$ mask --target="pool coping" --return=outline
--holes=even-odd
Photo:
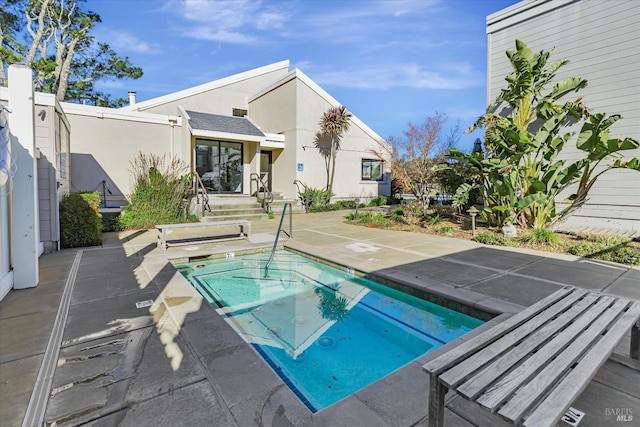
[[[211,363],[218,355],[222,357],[239,352],[243,354],[248,350],[256,356],[272,376],[264,382],[278,385],[272,392],[286,388],[297,402],[286,399],[289,405],[297,406],[294,411],[302,414],[302,418],[311,423],[317,418],[339,416],[348,408],[359,414],[372,412],[366,415],[379,420],[384,417],[367,404],[367,395],[385,395],[391,376],[416,376],[416,370],[422,371],[422,366],[428,361],[457,346],[510,317],[525,308],[519,305],[494,298],[469,290],[437,282],[428,283],[406,274],[394,271],[393,276],[372,271],[362,265],[347,266],[338,259],[314,253],[291,240],[278,248],[303,255],[341,269],[352,269],[353,274],[377,281],[387,286],[394,282],[393,288],[480,318],[486,322],[460,337],[420,357],[354,393],[317,412],[313,413],[286,385],[280,377],[258,354],[251,344],[246,342],[240,336],[241,343],[234,342],[209,355],[198,355],[201,365],[213,387],[221,391],[223,397],[229,385],[214,381],[211,374]],[[223,316],[217,313],[177,269],[172,262],[184,262],[194,259],[219,259],[231,252],[236,256],[271,251],[267,246],[235,249],[210,249],[189,254],[181,253],[167,254],[163,256],[145,257],[142,264],[149,276],[166,284],[151,309],[152,314],[161,313],[167,320],[160,319],[156,325],[160,332],[175,336],[182,333],[190,335],[203,319],[212,315],[223,320]],[[194,304],[177,306],[164,302],[168,298],[172,298],[178,295],[188,295]],[[216,326],[223,329],[219,333],[236,332],[224,321]],[[235,402],[225,402],[232,412],[242,404]],[[238,358],[237,370],[245,369]],[[268,373],[263,372],[255,375],[269,377]],[[484,313],[486,318],[478,317],[477,313]],[[411,393],[410,389],[395,393]],[[188,313],[180,312],[186,309]]]

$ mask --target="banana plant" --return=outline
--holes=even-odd
[[[499,148],[502,136],[497,128],[499,124],[504,124],[510,118],[511,123],[521,128],[528,129],[537,119],[546,120],[559,112],[566,112],[577,120],[587,115],[587,110],[580,97],[572,101],[567,101],[562,104],[557,103],[560,98],[587,86],[587,81],[579,77],[569,77],[555,84],[551,89],[547,89],[551,82],[555,77],[559,69],[568,64],[569,60],[559,60],[548,64],[549,59],[554,52],[555,48],[548,51],[533,52],[523,40],[515,40],[516,49],[505,51],[513,71],[504,78],[508,84],[506,88],[502,90],[496,99],[487,109],[486,113],[477,120],[466,132],[471,132],[478,128],[485,127],[485,145],[492,153]]]
[[[622,139],[610,138],[610,127],[623,117],[616,114],[607,117],[605,113],[598,113],[590,116],[588,121],[583,124],[577,140],[577,148],[587,153],[586,157],[577,162],[576,167],[582,171],[576,192],[568,197],[569,204],[550,225],[555,228],[584,205],[588,199],[588,194],[601,175],[613,169],[626,169],[640,171],[640,158],[622,159],[619,151],[637,149],[640,145],[638,141],[629,137]],[[613,162],[600,168],[602,161],[615,158]]]
[[[621,160],[618,151],[638,148],[638,142],[630,138],[612,139],[609,135],[609,127],[620,119],[619,115],[590,114],[580,97],[560,104],[560,99],[585,87],[588,81],[578,77],[569,77],[556,83],[548,89],[560,68],[567,64],[568,60],[548,62],[555,49],[534,53],[522,40],[516,40],[516,49],[505,52],[513,70],[505,79],[508,84],[467,133],[479,127],[485,127],[485,145],[488,149],[489,159],[476,159],[469,155],[455,151],[450,152],[449,158],[456,159],[470,170],[477,170],[476,180],[460,188],[455,197],[463,202],[465,193],[478,186],[482,187],[485,197],[485,215],[493,224],[500,225],[510,217],[521,226],[545,227],[569,216],[586,202],[588,194],[600,175],[613,168],[640,170],[640,159]],[[575,134],[562,132],[564,128],[573,122],[586,119],[578,136],[577,148],[587,153],[585,158],[572,162],[557,159],[563,148]],[[560,212],[556,211],[556,201],[562,192],[577,182],[577,191],[568,198],[569,206]],[[603,168],[601,161],[618,156],[616,160]]]

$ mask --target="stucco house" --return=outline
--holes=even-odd
[[[319,130],[319,120],[328,107],[340,105],[333,97],[298,69],[289,70],[289,61],[282,61],[138,103],[134,93],[130,93],[130,105],[119,110],[67,103],[61,103],[71,125],[71,186],[73,191],[101,190],[106,185],[106,205],[121,206],[132,191],[130,184],[130,163],[138,152],[176,155],[199,174],[211,196],[222,195],[250,196],[257,190],[250,180],[257,175],[270,189],[286,199],[295,200],[297,195],[296,179],[310,187],[321,188],[326,185],[325,161],[314,146],[315,135]],[[372,154],[385,141],[354,115],[349,131],[344,136],[338,156],[334,186],[335,199],[360,197],[364,199],[390,193],[390,178],[383,171],[383,163]],[[368,172],[373,169],[380,172],[373,175]]]
[[[506,84],[504,77],[512,71],[504,51],[515,48],[515,39],[523,40],[534,51],[557,49],[551,60],[569,59],[570,63],[558,71],[557,80],[576,75],[588,80],[588,86],[578,92],[592,112],[621,114],[623,118],[612,127],[612,137],[640,139],[640,2],[633,0],[602,1],[598,0],[526,0],[487,16],[488,53],[487,82],[487,103],[491,103]],[[600,227],[640,231],[640,173],[627,170],[612,170],[602,175],[592,190],[587,204],[568,220],[565,226],[574,229],[585,227]],[[562,157],[569,160],[576,160],[582,153],[576,147],[574,142],[565,146]],[[640,157],[640,149],[620,152],[625,158]]]
[[[9,69],[8,87],[0,85],[0,126],[2,130],[2,167],[7,166],[5,154],[10,155],[9,168],[0,169],[0,300],[10,289],[38,286],[38,258],[42,253],[57,250],[60,242],[59,201],[66,192],[96,191],[101,193],[104,210],[119,210],[132,192],[131,177],[132,163],[139,152],[180,158],[188,169],[198,173],[210,197],[253,199],[260,184],[285,200],[296,201],[298,188],[294,181],[316,188],[324,188],[327,179],[324,159],[313,144],[322,114],[330,107],[339,105],[338,101],[298,69],[289,70],[289,61],[282,61],[156,98],[137,103],[134,93],[130,93],[130,106],[118,109],[57,102],[52,94],[34,93],[31,69],[13,64]],[[337,163],[333,190],[336,198],[357,198],[364,199],[391,194],[390,178],[384,161],[375,155],[386,142],[354,115],[350,129],[343,137]]]

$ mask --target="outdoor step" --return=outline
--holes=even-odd
[[[305,211],[303,207],[295,202],[291,201],[287,201],[285,202],[291,203],[291,210],[293,214],[305,213]],[[275,202],[271,204],[271,209],[274,213],[275,214],[280,214],[282,211],[284,207],[284,203],[279,203]]]
[[[237,215],[256,214],[265,213],[261,207],[250,208],[238,209],[219,209],[216,207],[211,207],[211,211],[206,213],[207,216],[222,216]]]
[[[237,220],[242,219],[252,221],[262,220],[268,218],[268,214],[264,213],[258,214],[242,214],[232,215],[216,216],[206,215],[199,220],[202,222],[214,221]]]
[[[227,205],[249,205],[258,203],[256,197],[246,196],[239,196],[235,195],[231,196],[220,195],[216,195],[208,194],[210,206]]]

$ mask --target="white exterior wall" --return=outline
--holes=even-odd
[[[71,192],[89,191],[98,191],[102,196],[102,180],[106,181],[107,186],[112,194],[106,194],[107,206],[118,206],[126,204],[126,196],[132,194],[131,181],[131,165],[139,151],[146,154],[167,155],[167,159],[174,154],[189,165],[190,159],[189,139],[183,142],[181,138],[182,132],[176,116],[171,116],[129,112],[111,109],[62,103],[72,128],[71,141],[72,149],[71,160]]]
[[[13,273],[11,267],[11,246],[10,223],[10,185],[8,177],[0,175],[0,269],[0,301],[13,287]],[[1,107],[0,108],[0,118],[5,125],[9,127],[8,116],[8,112],[3,112]],[[8,104],[3,98],[0,102],[0,107]],[[3,97],[8,99],[8,93],[3,93]],[[0,90],[6,90],[5,88],[1,88]]]
[[[557,81],[572,76],[578,76],[588,80],[588,86],[577,94],[572,94],[566,99],[574,99],[580,95],[591,111],[612,114],[620,114],[624,117],[612,127],[612,137],[640,139],[640,2],[636,0],[583,0],[578,1],[558,0],[550,2],[538,2],[524,1],[487,17],[488,49],[488,65],[487,102],[491,103],[506,84],[504,77],[512,71],[505,53],[507,49],[515,49],[515,39],[521,39],[534,51],[549,50],[555,46],[557,50],[550,60],[570,59],[570,63],[561,69],[556,78]],[[568,225],[582,225],[640,230],[640,173],[634,171],[612,170],[602,175],[590,193],[588,203],[568,221]],[[576,136],[564,149],[561,159],[573,160],[580,158],[583,153],[575,147]],[[621,152],[625,158],[640,157],[640,149]],[[579,126],[572,130],[579,131]]]
[[[9,70],[9,77],[8,104],[11,111],[9,118],[12,146],[12,156],[15,160],[17,171],[12,180],[10,206],[10,226],[11,258],[13,269],[13,289],[23,289],[37,286],[39,282],[39,263],[38,258],[41,252],[41,248],[39,232],[39,220],[37,176],[37,150],[35,139],[34,95],[31,69],[22,65],[10,65]]]
[[[322,114],[332,106],[340,105],[338,102],[299,70],[295,70],[286,77],[263,91],[249,101],[249,114],[265,132],[284,134],[286,147],[276,158],[274,151],[274,190],[283,191],[285,197],[296,198],[296,188],[292,181],[297,179],[309,187],[324,188],[327,182],[325,163],[323,158],[314,146],[315,134],[320,131],[319,124]],[[382,139],[354,116],[349,131],[344,135],[336,161],[336,168],[333,186],[334,199],[373,198],[380,194],[390,195],[390,183],[388,178],[383,182],[361,180],[361,167],[362,159],[376,159],[371,150],[375,149],[379,151],[379,143]],[[302,164],[303,171],[297,169],[297,164]]]
[[[236,75],[174,93],[138,103],[123,108],[123,110],[130,110],[143,111],[151,113],[173,115],[177,114],[178,106],[182,106],[186,110],[231,116],[233,108],[247,109],[247,97],[287,74],[288,70],[288,60]]]
[[[296,171],[296,161],[297,151],[301,149],[297,141],[296,91],[297,87],[294,79],[287,79],[284,83],[254,99],[250,100],[248,107],[249,111],[248,115],[260,127],[263,132],[281,134],[285,136],[285,149],[272,149],[272,186],[274,191],[281,192],[285,198],[295,199],[297,195],[296,185],[292,182],[297,178]]]

